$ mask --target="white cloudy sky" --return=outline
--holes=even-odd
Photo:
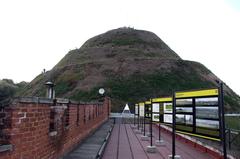
[[[0,79],[5,78],[13,79],[16,83],[23,80],[30,81],[44,69],[50,70],[70,49],[79,48],[85,41],[91,37],[109,30],[125,26],[133,27],[137,29],[148,30],[154,32],[184,59],[189,60],[198,61],[205,65],[230,86],[240,95],[240,63],[239,59],[240,47],[240,0],[137,0],[64,0],[2,0],[0,3]]]

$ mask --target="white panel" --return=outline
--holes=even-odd
[[[165,103],[163,104],[164,108],[164,113],[172,113],[172,103]]]
[[[153,114],[152,119],[152,121],[159,122],[159,114]]]
[[[154,103],[152,104],[153,110],[153,112],[159,112],[159,103]]]
[[[144,117],[144,106],[140,106],[139,108],[140,112],[139,112],[141,117]]]
[[[135,106],[135,114],[139,114],[138,111],[138,106]]]
[[[164,123],[172,123],[172,115],[168,114],[164,114]]]

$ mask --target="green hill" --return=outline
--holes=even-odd
[[[126,102],[133,103],[146,100],[151,97],[170,96],[174,90],[182,90],[206,88],[217,87],[215,80],[220,80],[213,73],[200,63],[196,62],[183,60],[161,40],[158,36],[151,32],[141,30],[137,30],[129,28],[119,28],[94,37],[85,42],[80,48],[71,51],[51,70],[36,77],[20,94],[24,96],[45,96],[45,90],[44,83],[47,81],[53,81],[56,85],[56,96],[85,101],[96,100],[99,98],[98,93],[98,88],[103,87],[106,89],[107,95],[112,97],[113,103],[113,111],[121,111]],[[240,98],[227,86],[225,86],[225,104],[227,112],[240,112]]]
[[[27,84],[27,82],[14,83],[13,80],[9,79],[4,79],[0,80],[0,106],[3,106],[8,105],[9,102],[11,102],[11,98],[13,98],[17,92],[22,91]]]

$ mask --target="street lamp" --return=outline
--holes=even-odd
[[[99,94],[103,96],[105,92],[106,91],[102,88],[99,89]]]
[[[100,88],[98,91],[98,92],[100,95],[100,97],[99,102],[103,102],[104,101],[103,97],[104,99],[104,95],[105,91],[104,88]]]
[[[53,84],[55,83],[49,81],[44,84],[47,86],[47,98],[53,99],[54,97],[55,99],[55,93],[54,89],[53,89],[55,85]]]

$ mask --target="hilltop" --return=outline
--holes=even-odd
[[[51,70],[43,74],[39,75],[19,94],[25,96],[45,96],[45,90],[44,83],[47,81],[53,81],[56,85],[56,96],[61,97],[70,98],[76,100],[89,101],[98,99],[98,88],[103,87],[106,89],[107,95],[112,97],[113,103],[113,111],[121,111],[126,102],[133,103],[146,100],[152,97],[167,96],[171,95],[174,90],[182,90],[208,88],[217,87],[216,80],[221,80],[203,65],[197,62],[184,60],[178,55],[154,33],[147,31],[128,28],[118,28],[96,36],[88,40],[78,49],[69,51],[61,61]],[[228,112],[233,112],[240,111],[240,98],[227,86],[225,86],[225,107]]]

